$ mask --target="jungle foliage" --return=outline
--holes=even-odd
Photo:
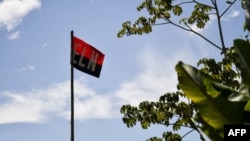
[[[151,137],[147,141],[180,141],[192,131],[198,132],[200,136],[200,140],[205,140],[204,134],[211,140],[215,141],[219,141],[223,140],[223,126],[226,124],[250,124],[250,96],[249,92],[250,84],[250,56],[246,53],[250,52],[250,45],[247,34],[244,39],[235,39],[234,44],[230,47],[225,46],[223,33],[221,19],[229,10],[234,4],[241,4],[242,8],[246,10],[246,14],[249,13],[248,8],[249,1],[226,0],[224,3],[225,9],[220,9],[219,5],[217,0],[204,1],[192,0],[144,0],[137,8],[138,11],[147,10],[149,17],[139,17],[134,23],[127,21],[122,24],[122,28],[116,36],[121,37],[125,35],[139,35],[151,33],[153,26],[160,25],[172,25],[185,31],[192,32],[206,41],[213,47],[217,48],[219,53],[223,56],[222,60],[218,61],[213,58],[203,58],[197,61],[198,68],[186,64],[181,61],[176,65],[176,70],[178,77],[177,92],[169,92],[161,96],[158,101],[142,101],[139,106],[123,105],[120,110],[123,115],[123,121],[128,127],[132,127],[139,123],[143,129],[147,129],[153,124],[162,125],[168,127],[172,127],[172,130],[164,132],[161,137]],[[220,40],[220,46],[192,28],[194,26],[201,29],[204,28],[210,19],[213,14],[216,18]],[[178,131],[184,128],[188,128],[191,130],[182,136]],[[246,17],[246,22],[242,31],[247,30],[249,25]],[[177,19],[185,13],[187,17]],[[186,6],[194,8],[190,11]],[[183,98],[188,100],[181,100]]]

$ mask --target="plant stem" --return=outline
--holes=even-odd
[[[155,25],[171,24],[177,27],[182,29],[193,33],[199,36],[209,43],[213,45],[215,47],[221,50],[223,50],[223,49],[211,41],[201,34],[193,30],[190,26],[186,25],[188,28],[185,28],[175,23],[168,19],[164,19],[168,21],[166,23],[154,24]]]
[[[212,0],[212,2],[215,8],[216,13],[217,21],[219,32],[220,39],[221,39],[222,53],[223,54],[225,55],[226,53],[226,49],[224,41],[223,33],[222,30],[221,19],[218,7],[217,2],[216,0]]]

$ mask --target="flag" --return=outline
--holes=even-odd
[[[103,63],[105,55],[94,47],[80,39],[74,36],[73,35],[71,39],[72,41],[72,54],[71,63],[73,66],[75,68],[81,71],[91,75],[99,78]]]

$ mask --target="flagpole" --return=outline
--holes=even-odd
[[[73,45],[73,38],[74,34],[72,29],[71,34],[71,52],[70,56],[71,70],[71,141],[74,141],[74,76],[73,61],[72,63],[73,59],[73,50],[74,52],[73,48],[74,50]]]

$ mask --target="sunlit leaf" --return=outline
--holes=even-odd
[[[250,112],[250,101],[249,99],[244,109],[246,111]]]
[[[241,72],[242,79],[245,85],[249,88],[250,88],[250,54],[249,56],[250,50],[250,43],[244,40],[240,39],[236,39],[235,41],[234,39],[234,45],[236,48],[238,52],[240,60],[242,65]]]
[[[229,100],[233,102],[247,102],[249,99],[250,98],[249,91],[248,87],[247,87],[243,84],[241,84],[239,90],[238,88],[237,92],[233,92],[228,98],[228,100]]]
[[[202,118],[210,125],[216,129],[222,129],[225,123],[226,124],[237,124],[241,123],[241,119],[243,112],[244,107],[244,103],[228,101],[226,96],[224,95],[230,95],[224,92],[226,92],[223,87],[221,90],[221,94],[215,94],[219,96],[214,97],[207,93],[208,90],[206,85],[204,83],[204,79],[196,68],[193,67],[185,64],[181,62],[179,62],[176,67],[176,72],[177,70],[178,74],[179,85],[184,92],[186,96],[190,98],[196,105],[200,113]],[[220,91],[220,87],[216,87],[217,91]]]

